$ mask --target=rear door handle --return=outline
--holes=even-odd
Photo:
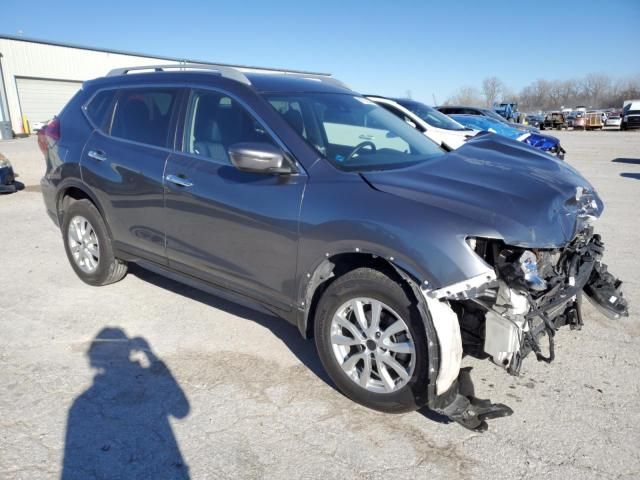
[[[165,179],[169,182],[182,187],[189,187],[193,186],[193,183],[187,179],[176,175],[168,174],[170,175],[166,175]]]
[[[103,151],[99,150],[90,150],[87,155],[91,158],[101,162],[102,162],[108,159],[106,155]]]

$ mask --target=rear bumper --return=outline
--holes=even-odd
[[[46,211],[49,216],[55,225],[59,227],[59,220],[57,212],[56,197],[56,189],[50,182],[50,181],[43,177],[40,182],[43,199],[45,206]]]

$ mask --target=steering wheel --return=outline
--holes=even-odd
[[[366,147],[370,147],[373,153],[377,152],[376,151],[376,147],[374,143],[370,141],[364,141],[357,145],[350,153],[347,157],[345,161],[346,162],[348,162],[353,159],[355,155],[359,153],[359,151]]]

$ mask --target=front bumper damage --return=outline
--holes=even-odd
[[[512,375],[519,375],[524,358],[533,352],[538,361],[552,362],[555,358],[554,335],[561,326],[569,325],[573,329],[580,329],[583,324],[581,301],[585,296],[603,313],[613,320],[628,315],[628,306],[621,290],[622,282],[607,271],[607,266],[601,262],[604,251],[604,245],[599,235],[593,233],[593,228],[589,226],[580,233],[566,247],[554,249],[527,249],[509,246],[498,240],[478,239],[474,241],[474,252],[485,260],[489,268],[485,274],[440,289],[423,292],[432,315],[441,350],[436,393],[447,396],[446,402],[436,402],[431,406],[466,427],[475,430],[484,430],[488,419],[512,414],[510,407],[478,399],[473,395],[460,391],[458,379],[463,353],[479,358],[488,358]],[[450,321],[453,313],[458,322],[458,330],[434,319],[437,314]],[[460,345],[451,345],[459,340]]]
[[[546,152],[557,157],[561,160],[564,160],[566,150],[561,146],[560,141],[556,138],[551,136],[533,133],[532,133],[522,140],[522,141],[533,147]]]

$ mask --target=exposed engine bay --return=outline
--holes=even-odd
[[[607,266],[601,262],[604,251],[604,245],[599,235],[594,234],[592,226],[586,226],[565,248],[529,249],[507,245],[501,240],[477,238],[467,238],[468,246],[495,270],[484,275],[432,292],[433,297],[447,300],[451,314],[457,316],[459,327],[458,339],[465,354],[480,358],[489,358],[512,375],[519,375],[524,358],[533,351],[537,360],[549,363],[555,359],[554,336],[559,327],[567,325],[572,329],[579,329],[583,326],[581,299],[585,295],[600,311],[610,318],[617,319],[628,314],[628,306],[621,290],[622,282],[607,271]],[[465,376],[467,385],[473,386],[468,372],[462,369],[453,388],[454,395],[440,411],[470,430],[482,431],[487,428],[485,420],[511,415],[513,411],[507,406],[476,398],[474,394],[464,393],[460,386]],[[455,360],[449,360],[449,368],[441,368],[438,378],[446,379],[445,386],[460,366],[461,355]],[[441,345],[443,339],[447,339],[447,349],[455,345],[456,331],[449,335],[440,335],[445,330],[436,323]],[[429,299],[430,307],[439,302]]]
[[[505,368],[510,374],[517,375],[526,356],[533,351],[539,361],[551,362],[554,358],[554,334],[559,327],[568,325],[573,329],[580,329],[582,325],[581,301],[583,294],[603,313],[612,319],[628,315],[627,303],[621,291],[622,282],[609,273],[605,264],[601,263],[604,245],[599,235],[593,233],[593,227],[588,227],[576,236],[572,242],[564,248],[552,249],[527,249],[509,246],[498,240],[480,239],[469,239],[468,244],[496,271],[496,279],[479,290],[474,297],[450,302],[459,319],[464,352],[479,357],[490,357],[493,362]]]

